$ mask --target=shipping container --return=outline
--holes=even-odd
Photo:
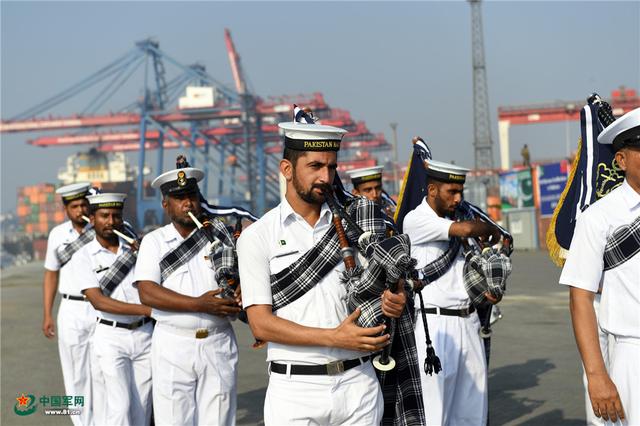
[[[47,240],[46,238],[38,238],[33,240],[32,245],[33,249],[34,257],[37,260],[44,260],[45,256],[46,256]]]

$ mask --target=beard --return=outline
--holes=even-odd
[[[316,189],[320,189],[323,187],[320,185],[312,185],[307,191],[303,187],[294,174],[292,181],[292,183],[297,194],[301,199],[307,203],[314,205],[322,205],[325,201],[324,195],[319,195],[313,191]]]
[[[101,238],[111,243],[114,243],[118,241],[118,237],[113,230],[117,228],[106,229],[97,227],[95,227],[96,234]]]
[[[75,225],[79,227],[83,227],[87,225],[89,223],[85,221],[81,215],[80,217],[76,218],[70,218],[71,222]]]
[[[190,217],[186,214],[177,214],[170,218],[172,222],[177,224],[188,229],[197,227],[196,226],[196,225]],[[193,211],[191,212],[197,217],[201,216],[200,215]]]

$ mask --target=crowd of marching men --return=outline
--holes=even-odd
[[[68,220],[50,231],[45,262],[43,332],[47,338],[57,337],[66,394],[84,396],[87,405],[70,419],[77,425],[232,425],[236,423],[238,349],[231,320],[248,322],[259,346],[266,346],[264,421],[266,425],[486,425],[488,421],[487,375],[493,306],[501,301],[511,269],[512,236],[479,209],[462,198],[467,169],[435,160],[423,139],[414,137],[413,150],[397,205],[383,189],[382,166],[349,171],[353,191],[347,193],[337,173],[338,153],[345,130],[320,124],[310,111],[294,107],[293,122],[281,123],[285,147],[279,169],[287,188],[280,204],[258,219],[245,209],[210,206],[197,186],[205,174],[179,155],[175,169],[160,174],[151,185],[162,194],[162,206],[169,223],[140,237],[121,215],[127,195],[101,192],[82,182],[58,188]],[[616,394],[604,395],[603,387],[614,383],[594,384],[593,374],[603,373],[597,356],[585,353],[594,349],[592,316],[587,310],[574,314],[592,327],[575,332],[589,381],[587,400],[593,423],[637,418],[638,388],[629,377],[638,377],[618,366]],[[623,167],[638,166],[640,109],[630,119],[618,119],[600,142],[617,145]],[[597,294],[596,271],[583,280],[578,261],[570,256],[561,282],[580,289]],[[625,189],[633,202],[640,202],[640,189],[628,174]],[[625,358],[637,356],[638,328],[630,333]],[[638,256],[629,255],[615,266],[638,269]],[[57,292],[62,297],[55,321],[52,309]],[[638,213],[634,204],[630,213],[619,218],[621,224]],[[590,256],[586,247],[580,256]],[[627,291],[637,295],[637,286]]]

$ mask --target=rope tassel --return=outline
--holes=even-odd
[[[434,372],[436,375],[442,370],[440,358],[436,354],[431,341],[429,333],[426,315],[424,305],[423,298],[421,292],[417,292],[420,300],[420,307],[425,331],[426,343],[427,350],[426,351],[426,357],[424,363],[424,370],[426,374],[431,376]]]

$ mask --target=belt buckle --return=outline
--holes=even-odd
[[[196,339],[208,338],[209,332],[207,329],[197,329],[196,332],[196,336],[195,334]]]
[[[326,365],[327,375],[331,375],[329,376],[340,374],[344,372],[345,370],[343,361],[334,361],[327,364]]]
[[[467,308],[460,309],[460,313],[462,317],[468,317],[470,314],[470,307],[465,307]]]

